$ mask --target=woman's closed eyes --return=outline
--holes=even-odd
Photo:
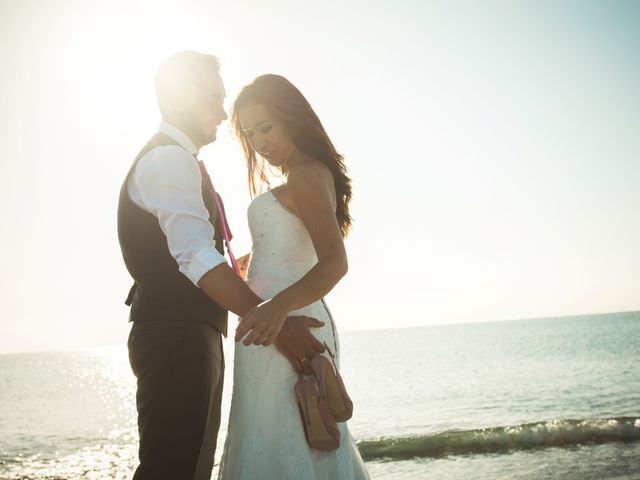
[[[266,134],[270,132],[272,130],[273,126],[272,124],[268,124],[260,127],[260,129],[259,129],[261,133]],[[245,129],[244,132],[245,137],[248,139],[252,138],[255,134],[253,130],[249,129]]]

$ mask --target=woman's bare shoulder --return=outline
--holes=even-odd
[[[317,160],[311,160],[297,165],[290,170],[288,174],[287,183],[291,184],[294,188],[303,188],[307,187],[312,188],[321,188],[333,184],[333,176],[328,166]]]
[[[313,161],[298,165],[290,170],[287,181],[288,186],[288,190],[294,203],[298,205],[305,204],[314,209],[321,208],[326,208],[335,212],[336,205],[335,190],[333,176],[328,166],[319,161]]]

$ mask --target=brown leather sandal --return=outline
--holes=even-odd
[[[332,363],[323,355],[317,355],[312,358],[310,364],[312,370],[317,378],[320,391],[320,398],[328,401],[330,411],[337,422],[344,422],[350,419],[353,414],[353,404],[347,392],[341,376],[335,364],[335,357],[333,353],[325,342],[325,346],[327,351],[331,357]]]
[[[335,420],[331,414],[327,400],[322,398],[319,394],[316,383],[299,375],[299,379],[294,388],[304,428],[306,438],[310,447],[319,450],[328,451],[338,449],[340,442],[340,433]]]

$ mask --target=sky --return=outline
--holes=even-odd
[[[128,310],[123,302],[131,283],[117,241],[116,213],[119,188],[134,157],[160,123],[152,85],[156,66],[165,58],[186,48],[219,56],[230,105],[241,88],[259,74],[276,73],[286,76],[306,95],[345,160],[354,184],[354,228],[346,243],[351,270],[327,298],[340,330],[360,330],[640,310],[640,6],[635,1],[338,1],[165,1],[0,0],[0,240],[4,259],[0,275],[0,353],[70,349],[126,342]],[[200,152],[225,202],[238,255],[251,249],[245,211],[250,201],[241,148],[224,125],[217,141]]]

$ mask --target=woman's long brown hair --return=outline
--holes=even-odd
[[[333,175],[336,194],[336,217],[343,237],[347,236],[353,220],[348,212],[352,194],[351,180],[348,176],[343,157],[338,153],[308,101],[296,87],[284,77],[272,74],[267,74],[258,77],[250,84],[244,87],[234,102],[231,112],[231,123],[235,134],[241,143],[247,161],[249,186],[252,196],[258,194],[260,184],[269,184],[265,169],[264,159],[258,159],[250,143],[243,133],[237,113],[243,106],[258,104],[264,106],[276,118],[282,122],[296,148],[304,154],[325,164]]]

